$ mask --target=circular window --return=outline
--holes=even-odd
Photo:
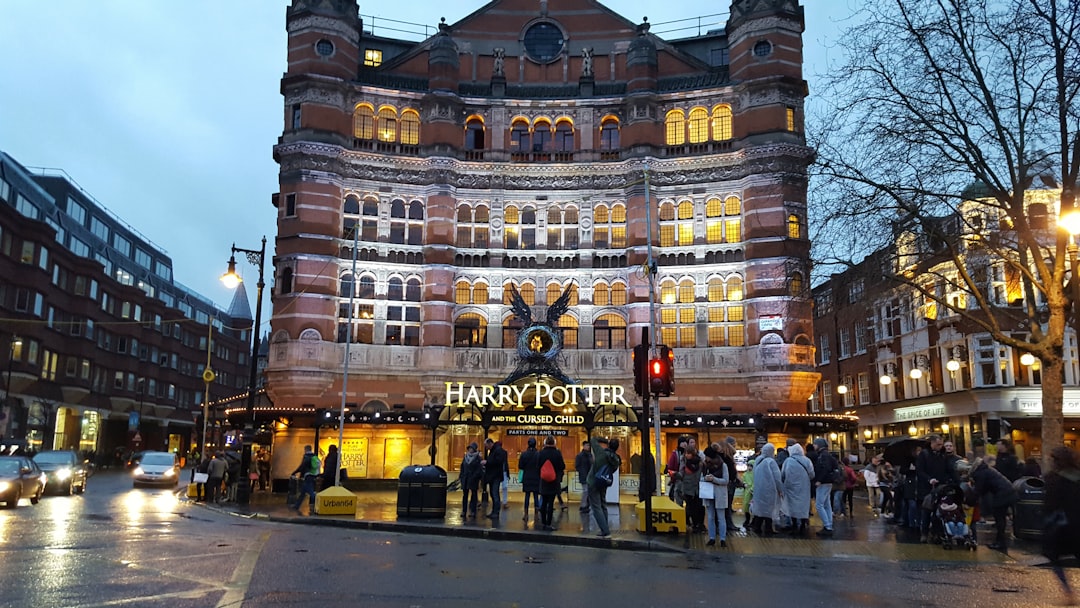
[[[546,63],[551,61],[558,57],[564,48],[565,43],[561,29],[552,23],[542,22],[533,25],[526,30],[524,37],[525,49],[529,57],[537,62]]]
[[[767,56],[771,53],[772,47],[771,43],[766,40],[761,40],[756,43],[753,48],[753,52],[754,56],[759,57],[763,57]]]
[[[332,42],[326,39],[321,39],[316,43],[315,48],[318,55],[325,57],[330,56],[334,51],[334,46]]]

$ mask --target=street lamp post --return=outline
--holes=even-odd
[[[239,252],[246,255],[248,262],[258,267],[258,278],[255,314],[251,334],[251,350],[247,402],[242,437],[241,473],[237,491],[237,503],[242,505],[250,503],[250,484],[249,477],[252,459],[252,446],[254,434],[254,406],[257,381],[257,366],[259,342],[258,333],[261,322],[262,300],[264,284],[264,268],[266,239],[264,235],[259,251],[239,248],[233,244],[228,265],[228,271],[220,278],[227,287],[235,288],[242,280],[236,272],[235,254]]]
[[[22,342],[21,337],[12,335],[9,345],[9,356],[7,366],[7,374],[5,386],[5,395],[4,404],[7,411],[7,415],[11,418],[8,422],[9,426],[15,421],[15,419],[10,396],[11,390],[12,365],[16,348],[21,348]]]

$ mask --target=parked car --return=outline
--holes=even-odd
[[[177,454],[166,452],[144,451],[138,464],[133,470],[133,486],[138,487],[142,485],[169,485],[176,486],[179,480],[180,472],[180,464]]]
[[[81,494],[86,490],[87,479],[89,475],[89,465],[78,453],[72,450],[53,450],[41,452],[34,456],[33,460],[47,476],[47,489],[51,492],[71,495],[74,491]]]
[[[16,508],[21,497],[29,497],[31,504],[37,505],[46,487],[46,476],[33,460],[25,456],[0,456],[0,502],[4,503],[7,508]]]

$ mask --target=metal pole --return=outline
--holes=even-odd
[[[207,434],[209,393],[212,375],[211,364],[212,340],[212,330],[215,319],[212,315],[208,328],[207,355],[207,360],[204,372],[205,390],[202,410],[203,414],[201,458],[205,460],[208,449]]]
[[[257,286],[256,309],[251,334],[252,343],[249,376],[249,383],[245,417],[242,438],[241,477],[237,492],[237,503],[243,505],[250,504],[250,482],[249,475],[251,470],[252,450],[254,431],[254,408],[258,369],[257,368],[259,343],[258,333],[261,323],[262,301],[264,285],[264,269],[266,238],[263,236],[260,250],[256,252],[234,248],[234,251],[240,251],[248,255],[249,262],[257,263],[259,274]]]
[[[649,319],[650,341],[650,358],[656,355],[657,335],[656,322],[657,318],[655,296],[655,286],[657,265],[653,256],[652,245],[651,210],[651,199],[648,163],[646,161],[644,169],[644,177],[647,237],[647,256],[649,287]],[[654,401],[648,396],[655,437],[655,452],[657,461],[663,452],[659,406],[659,396]],[[654,469],[656,487],[655,492],[660,492],[660,478],[658,462]]]
[[[358,219],[353,228],[353,240],[351,272],[352,276],[352,285],[349,296],[349,323],[344,353],[342,390],[338,424],[339,428],[338,439],[338,467],[334,474],[335,486],[340,486],[340,474],[343,457],[343,439],[344,417],[346,406],[349,373],[350,347],[353,339],[354,321],[354,303],[357,285],[356,269],[357,265],[358,236],[360,224]]]
[[[18,336],[12,335],[9,341],[9,357],[7,365],[7,377],[5,387],[5,397],[4,404],[9,418],[8,423],[8,428],[12,429],[12,424],[16,422],[10,398],[11,388],[11,380],[14,352],[16,345],[21,345],[21,340]],[[25,429],[24,431],[24,440],[25,438]]]

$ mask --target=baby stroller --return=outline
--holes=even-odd
[[[964,507],[964,495],[962,489],[954,484],[945,484],[938,487],[932,492],[931,537],[931,542],[940,542],[944,549],[948,550],[954,547],[965,548],[974,551],[977,546],[976,535],[968,523]]]

